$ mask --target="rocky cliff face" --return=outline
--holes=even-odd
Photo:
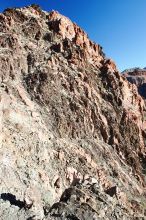
[[[133,68],[135,69],[128,70],[123,72],[124,76],[126,77],[128,81],[134,84],[136,84],[137,88],[138,86],[138,91],[141,96],[145,99],[146,99],[146,68],[142,69],[138,68]]]
[[[35,5],[19,9],[8,9],[0,15],[0,146],[0,156],[1,160],[0,173],[0,191],[1,195],[0,204],[0,213],[1,219],[48,219],[52,220],[63,219],[77,220],[90,219],[136,219],[146,217],[145,194],[145,133],[143,129],[144,119],[143,115],[144,101],[138,94],[136,86],[130,83],[117,71],[116,66],[112,60],[106,59],[101,47],[90,40],[85,32],[67,18],[54,11],[49,13],[42,11],[38,6]]]

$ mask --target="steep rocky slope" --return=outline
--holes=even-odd
[[[132,68],[134,69],[127,70],[122,73],[127,79],[130,82],[134,84],[136,84],[137,88],[138,86],[138,91],[141,96],[145,99],[146,99],[146,68],[140,69],[142,68]]]
[[[67,18],[54,11],[49,13],[42,11],[38,6],[35,5],[19,9],[7,9],[0,17],[0,148],[0,156],[1,160],[0,173],[0,191],[1,195],[0,204],[0,215],[2,220],[33,219],[67,220],[102,219],[144,219],[146,215],[145,194],[145,133],[143,129],[144,119],[143,115],[144,101],[138,94],[136,86],[130,83],[117,71],[116,66],[112,60],[106,58],[100,46],[91,41],[83,30]]]

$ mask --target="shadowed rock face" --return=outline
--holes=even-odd
[[[128,70],[125,72],[123,72],[124,76],[126,77],[128,81],[134,84],[136,84],[137,88],[138,86],[138,91],[141,96],[145,99],[146,99],[146,68],[142,69],[138,68],[134,69],[128,71]]]
[[[1,178],[0,190],[1,194],[0,205],[0,216],[4,219],[53,219],[73,219],[77,220],[90,219],[123,219],[145,217],[145,153],[144,110],[144,101],[138,94],[136,86],[130,83],[117,71],[115,63],[110,59],[106,59],[101,47],[90,40],[85,32],[67,18],[54,11],[49,13],[42,11],[37,5],[18,9],[7,9],[0,17],[0,130],[0,158],[1,164],[0,168]]]

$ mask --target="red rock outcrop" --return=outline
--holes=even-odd
[[[42,11],[38,6],[33,6],[6,10],[0,17],[1,24],[0,45],[0,146],[1,175],[0,184],[1,197],[0,202],[1,207],[0,212],[2,219],[69,219],[126,219],[145,218],[145,153],[144,108],[144,101],[139,95],[136,86],[131,84],[117,71],[115,63],[110,59],[106,59],[101,47],[90,40],[85,32],[67,18],[54,11],[49,13]]]
[[[83,61],[83,59],[85,63],[85,60],[94,64],[96,64],[97,61],[98,66],[99,64],[99,62],[102,58],[102,50],[100,46],[94,43],[90,40],[89,39],[87,35],[80,27],[73,23],[67,18],[61,15],[57,12],[56,11],[52,11],[48,16],[48,22],[50,29],[54,31],[55,33],[60,35],[62,39],[68,39],[72,41],[75,45],[80,47],[81,50],[80,55],[78,52],[80,51],[76,51],[76,55],[77,63],[79,58]]]

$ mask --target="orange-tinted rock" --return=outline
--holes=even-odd
[[[1,24],[0,47],[0,142],[0,159],[1,163],[0,170],[1,177],[0,182],[1,197],[0,202],[0,215],[2,219],[24,219],[57,220],[70,218],[75,219],[113,219],[113,215],[118,219],[132,219],[141,215],[144,219],[145,201],[145,141],[146,135],[144,129],[145,124],[144,111],[145,106],[144,101],[139,95],[136,86],[129,83],[118,71],[115,64],[111,59],[107,59],[103,52],[101,46],[91,41],[83,30],[67,18],[54,11],[49,13],[43,11],[36,5],[17,9],[9,9],[0,15]],[[136,205],[136,199],[140,205]]]
[[[54,11],[53,11],[49,14],[48,19],[48,23],[51,30],[60,35],[65,39],[67,38],[67,39],[71,40],[83,50],[84,50],[83,54],[81,57],[81,59],[85,60],[86,59],[91,60],[90,62],[94,63],[95,62],[94,59],[98,57],[100,57],[100,59],[102,59],[99,55],[103,54],[101,53],[102,50],[100,46],[90,41],[87,35],[80,27],[75,24],[74,24],[67,18],[61,15],[58,12]],[[78,59],[78,55],[77,54],[75,59],[79,60]],[[73,59],[72,58],[72,62],[75,62],[77,61],[73,61]]]
[[[58,34],[59,34],[64,38],[69,38],[70,40],[74,38],[75,34],[73,23],[67,18],[61,15],[57,12],[55,11],[53,11],[49,14],[48,19],[49,23],[49,27]]]

